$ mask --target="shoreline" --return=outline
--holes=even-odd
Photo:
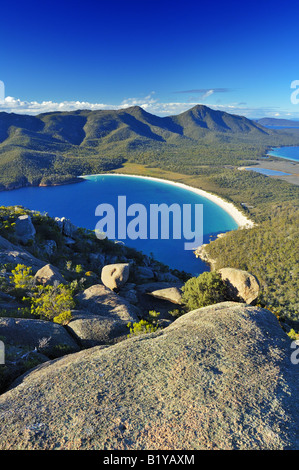
[[[87,179],[92,176],[110,176],[112,175],[129,177],[136,178],[141,178],[149,180],[163,182],[163,183],[172,185],[192,192],[209,200],[217,205],[230,215],[237,224],[239,228],[251,228],[256,225],[253,221],[246,216],[232,203],[227,201],[219,196],[201,189],[190,186],[186,184],[172,181],[166,179],[147,176],[119,173],[100,173],[102,174],[86,175],[82,175],[77,178]]]

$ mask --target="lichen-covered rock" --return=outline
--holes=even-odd
[[[110,347],[94,347],[39,366],[15,382],[12,389],[0,396],[0,449],[24,449],[151,450],[192,451],[206,449],[266,450],[299,449],[297,432],[299,415],[298,404],[299,382],[299,367],[290,361],[291,343],[275,316],[269,311],[241,303],[225,302],[186,313],[162,331],[128,339]]]
[[[219,270],[222,278],[225,282],[228,288],[230,298],[237,301],[239,300],[243,301],[248,304],[251,304],[255,302],[259,294],[259,284],[255,276],[245,271],[239,269],[227,267]]]
[[[41,284],[46,285],[63,284],[67,283],[66,282],[59,270],[50,264],[47,264],[40,269],[36,272],[35,277],[36,281]]]
[[[101,280],[105,286],[112,290],[116,290],[123,286],[128,280],[130,271],[130,267],[129,263],[117,263],[115,264],[110,264],[103,267],[101,273]]]

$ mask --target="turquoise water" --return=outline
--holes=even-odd
[[[290,175],[290,173],[286,173],[281,171],[265,169],[264,168],[248,167],[245,169],[249,171],[254,171],[265,175],[268,176],[273,176],[278,175],[276,176],[283,175]]]
[[[276,156],[282,158],[295,161],[299,161],[299,147],[283,147],[279,148],[275,148],[268,152],[268,155],[272,156]]]
[[[203,204],[203,242],[207,243],[211,237],[215,237],[219,233],[221,233],[238,228],[236,222],[222,209],[211,201],[185,189],[162,182],[140,178],[112,175],[100,175],[88,177],[78,184],[74,184],[51,187],[29,187],[0,193],[0,204],[8,206],[18,204],[30,209],[48,213],[52,217],[65,217],[70,219],[75,225],[94,230],[96,225],[100,218],[95,216],[95,210],[98,205],[104,203],[112,204],[117,209],[118,196],[127,196],[127,208],[130,204],[137,203],[143,204],[149,211],[149,204],[154,203],[159,204],[164,203],[169,206],[173,203],[184,204],[192,204],[192,209],[197,204]],[[153,253],[155,258],[174,269],[183,270],[195,275],[208,270],[207,266],[200,260],[195,257],[193,251],[184,250],[184,239],[178,240],[150,240],[131,240],[127,238],[124,243],[148,254]]]

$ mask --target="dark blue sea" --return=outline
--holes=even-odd
[[[170,205],[177,202],[182,208],[184,204],[191,204],[192,212],[196,204],[203,204],[203,243],[208,243],[210,239],[214,239],[217,234],[236,229],[237,224],[228,213],[211,201],[188,190],[167,183],[136,177],[131,177],[115,175],[96,175],[83,178],[80,183],[50,187],[29,187],[0,193],[0,205],[21,205],[29,209],[47,213],[52,217],[65,217],[70,219],[75,225],[93,230],[100,218],[95,215],[95,208],[102,203],[111,204],[117,212],[118,202],[118,196],[126,196],[127,207],[134,203],[142,204],[149,210],[149,204],[165,204]],[[132,240],[128,238],[122,241],[127,245],[135,248],[148,255],[152,253],[156,259],[175,269],[183,270],[194,275],[210,270],[201,260],[196,258],[192,250],[184,250],[185,239],[174,239],[170,236],[169,240],[162,240],[140,239]]]

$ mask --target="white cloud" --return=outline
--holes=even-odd
[[[75,101],[66,101],[62,102],[44,101],[40,102],[34,101],[23,101],[19,99],[10,96],[5,97],[4,102],[0,104],[0,111],[13,112],[20,114],[31,114],[35,115],[41,113],[56,111],[70,111],[78,109],[89,109],[93,110],[102,109],[118,109],[120,106],[115,106],[102,103],[95,103]]]
[[[213,94],[214,94],[214,90],[212,89],[207,91],[202,95],[201,99],[202,97],[203,101],[205,99]]]
[[[140,106],[144,108],[142,109],[147,109],[152,107],[156,105],[158,102],[158,100],[153,99],[152,95],[156,93],[155,92],[151,92],[150,94],[143,98],[130,98],[123,100],[118,108],[127,108],[133,106]]]

